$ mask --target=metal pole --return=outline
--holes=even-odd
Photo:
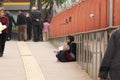
[[[31,8],[35,6],[35,4],[36,0],[30,0],[30,11],[31,9]]]
[[[38,0],[37,2],[38,10],[42,11],[41,10],[42,4],[41,5],[41,0]]]
[[[109,0],[109,27],[112,27],[113,25],[113,0]]]

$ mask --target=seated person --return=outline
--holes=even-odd
[[[70,35],[69,34],[66,38],[67,45],[65,45],[63,46],[63,50],[58,51],[56,55],[57,59],[62,62],[65,62],[76,61],[76,43],[74,43],[74,37]]]

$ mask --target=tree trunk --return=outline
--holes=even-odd
[[[37,4],[38,6],[38,10],[42,11],[41,10],[42,6],[41,2],[42,4],[42,0],[38,0]]]
[[[5,0],[0,0],[0,7],[4,6],[3,5],[3,1]]]
[[[46,16],[45,14],[45,19],[48,19],[46,20],[51,21],[51,19],[53,15],[53,4],[55,3],[51,2],[52,3],[48,6],[50,6],[49,9],[48,8],[45,12]]]
[[[36,0],[30,0],[30,11],[31,9],[31,8],[35,6],[35,4]]]

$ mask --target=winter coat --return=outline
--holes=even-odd
[[[104,57],[100,67],[99,75],[98,76],[104,79],[108,78],[108,73],[109,71],[111,80],[120,80],[120,29],[116,29],[118,30],[115,30],[112,34],[108,43],[108,44]]]
[[[14,16],[8,15],[5,16],[8,18],[9,22],[9,26],[12,27],[13,26],[13,22],[15,26],[16,24],[16,23],[13,17]]]
[[[3,33],[7,33],[8,32],[8,28],[9,22],[8,18],[4,16],[5,17],[0,17],[0,23],[1,21],[2,25],[6,25],[8,27],[6,29],[1,32]]]
[[[31,18],[34,26],[35,25],[40,25],[41,24],[41,20],[42,20],[40,11],[36,10],[32,12],[31,13]],[[35,20],[38,19],[39,19],[39,21]]]
[[[27,26],[32,26],[32,21],[31,17],[26,17]]]
[[[18,15],[17,18],[17,23],[18,27],[20,25],[26,25],[27,24],[26,20],[26,16],[22,13]]]

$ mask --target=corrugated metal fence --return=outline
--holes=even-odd
[[[108,40],[112,30],[116,29],[114,28],[109,28],[105,29],[96,31],[86,32],[87,33],[74,34],[75,40],[75,41],[77,44],[77,61],[79,65],[80,63],[80,67],[81,65],[83,69],[95,80],[97,79],[99,68],[101,61],[104,55],[104,53],[106,49]],[[63,45],[65,42],[64,43],[65,39],[65,36],[61,37],[52,38],[51,41],[52,43],[58,47],[59,46]]]

